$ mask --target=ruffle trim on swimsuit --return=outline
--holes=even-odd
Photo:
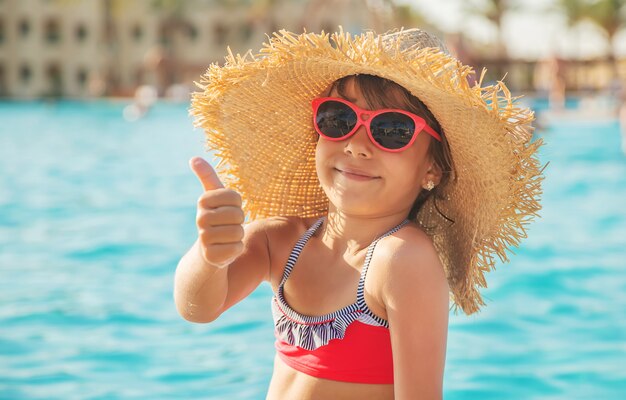
[[[275,297],[273,300],[272,305],[276,334],[279,339],[291,345],[296,346],[311,351],[328,344],[333,339],[343,339],[348,326],[353,322],[359,319],[363,314],[356,303],[346,307],[336,312],[327,315],[316,317],[305,316],[298,314]]]

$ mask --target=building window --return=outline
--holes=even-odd
[[[242,38],[245,43],[249,42],[252,37],[253,33],[253,28],[251,24],[247,23],[241,27],[241,32]]]
[[[75,34],[76,38],[78,42],[83,42],[87,37],[88,33],[87,29],[85,25],[81,23],[76,27]]]
[[[159,27],[158,32],[158,38],[159,43],[165,47],[169,46],[171,41],[169,35],[170,31],[168,27],[164,24]]]
[[[27,84],[29,83],[32,77],[32,71],[29,65],[24,64],[20,67],[19,72],[19,76],[22,83]]]
[[[131,34],[134,40],[137,42],[141,41],[141,40],[143,36],[143,30],[140,24],[137,23],[132,27]]]
[[[60,27],[58,21],[50,19],[45,22],[44,29],[45,39],[47,42],[52,44],[60,42]]]
[[[83,88],[85,85],[87,81],[87,70],[84,68],[79,68],[76,75],[76,80],[80,87]]]
[[[6,83],[6,76],[5,69],[4,65],[0,64],[0,97],[5,97],[8,93],[8,89]]]
[[[195,41],[197,39],[198,35],[198,30],[195,26],[190,23],[189,23],[186,25],[187,35],[191,41]]]
[[[27,37],[29,35],[30,31],[30,23],[27,19],[23,19],[19,22],[18,27],[19,35],[23,38]]]
[[[218,46],[222,46],[226,44],[227,42],[228,31],[226,26],[221,24],[216,24],[214,27],[214,32],[215,42]]]
[[[46,70],[46,75],[48,82],[49,91],[49,95],[58,96],[62,95],[63,88],[62,87],[62,76],[60,67],[56,64],[50,64]]]

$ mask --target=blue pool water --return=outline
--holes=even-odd
[[[186,323],[177,315],[172,298],[173,277],[177,261],[194,240],[195,202],[202,189],[186,165],[189,157],[203,153],[202,132],[193,129],[185,105],[160,104],[145,118],[132,124],[121,117],[125,104],[112,102],[66,103],[0,103],[0,399],[263,399],[270,377],[274,357],[269,285],[264,285],[212,325]],[[510,263],[501,266],[489,276],[490,288],[483,292],[489,306],[476,316],[451,316],[444,387],[446,399],[626,399],[626,156],[621,153],[618,122],[562,121],[539,133],[547,140],[540,157],[551,164],[546,171],[543,218],[529,228],[529,236]]]

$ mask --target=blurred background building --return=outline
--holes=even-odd
[[[470,17],[483,19],[494,33],[493,37],[483,40],[469,37],[464,33],[465,25],[441,27],[440,20],[433,23],[422,12],[419,1],[350,0],[83,0],[0,0],[0,96],[10,98],[132,96],[139,86],[149,85],[155,88],[159,96],[176,96],[192,90],[193,84],[212,62],[222,62],[228,45],[234,53],[257,52],[269,33],[282,29],[294,31],[335,31],[340,24],[348,32],[357,33],[371,28],[379,32],[400,27],[422,27],[444,37],[452,50],[461,60],[477,69],[488,68],[487,80],[501,79],[504,75],[514,90],[551,91],[559,81],[564,90],[603,90],[626,80],[626,61],[614,52],[612,44],[623,30],[626,10],[623,0],[545,0],[553,12],[559,13],[571,29],[580,24],[594,24],[609,43],[608,50],[599,55],[564,58],[558,54],[543,59],[522,57],[509,50],[502,30],[509,16],[524,7],[524,2],[509,0],[483,0],[457,1],[457,6]]]
[[[0,95],[12,97],[67,96],[76,97],[110,95],[131,95],[137,86],[147,84],[156,86],[161,94],[176,83],[188,85],[202,73],[211,62],[221,62],[228,46],[235,52],[245,53],[248,49],[258,50],[267,33],[282,29],[298,31],[324,29],[335,30],[339,24],[351,31],[360,31],[362,26],[380,30],[392,26],[390,4],[370,2],[365,8],[363,1],[280,1],[190,0],[186,1],[150,0],[119,1],[113,0],[0,0]]]

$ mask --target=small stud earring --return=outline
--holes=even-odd
[[[431,180],[430,179],[424,187],[427,191],[431,191],[435,186],[434,182]]]

